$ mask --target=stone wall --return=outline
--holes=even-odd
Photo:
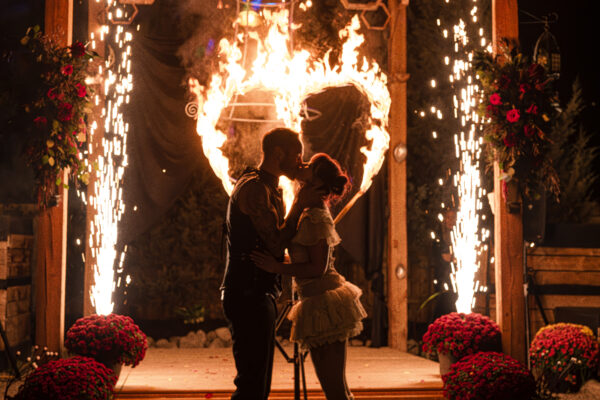
[[[0,321],[6,332],[8,341],[11,349],[30,343],[32,324],[31,263],[34,237],[30,235],[14,234],[9,234],[4,238],[0,238]],[[5,350],[5,343],[0,339],[0,352]]]

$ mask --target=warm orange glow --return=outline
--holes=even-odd
[[[327,87],[353,84],[366,95],[371,104],[369,125],[364,136],[373,143],[369,146],[360,149],[366,157],[363,179],[360,185],[360,193],[364,193],[370,187],[373,176],[380,170],[389,142],[389,136],[387,132],[388,115],[391,101],[387,85],[387,77],[381,71],[377,63],[364,59],[360,60],[357,49],[364,41],[363,35],[359,34],[360,24],[358,16],[354,17],[349,25],[338,33],[344,42],[339,65],[331,67],[328,54],[322,59],[314,60],[306,49],[289,52],[289,28],[288,10],[261,10],[260,17],[269,28],[265,38],[261,38],[255,31],[248,31],[248,37],[258,42],[255,59],[247,71],[242,64],[245,35],[240,34],[234,41],[221,40],[219,50],[222,57],[218,72],[214,73],[206,88],[193,79],[189,82],[191,91],[196,95],[198,104],[197,131],[202,138],[203,151],[215,173],[221,180],[226,191],[230,194],[233,188],[229,173],[229,161],[220,150],[228,135],[216,128],[221,112],[232,100],[236,94],[243,94],[255,89],[267,90],[273,93],[277,117],[281,124],[297,131],[301,129],[301,111],[306,97]],[[288,208],[293,197],[293,189],[290,181],[282,177],[281,183]]]

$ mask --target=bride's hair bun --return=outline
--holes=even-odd
[[[322,181],[327,192],[327,202],[333,202],[337,201],[343,197],[351,187],[350,181],[346,173],[343,171],[338,162],[325,153],[317,153],[312,157],[310,162],[314,167],[314,174]]]
[[[331,187],[331,191],[333,194],[338,195],[338,196],[343,194],[346,188],[346,184],[348,183],[348,178],[344,175],[339,175],[332,180]]]

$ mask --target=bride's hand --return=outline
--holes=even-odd
[[[268,272],[275,273],[279,273],[280,262],[276,261],[274,257],[269,254],[257,251],[253,251],[250,255],[251,260],[253,261],[256,266]]]

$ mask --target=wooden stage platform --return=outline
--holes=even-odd
[[[116,389],[115,400],[138,399],[228,399],[234,389],[233,382],[235,371],[231,348],[219,349],[159,349],[151,348],[148,352],[144,361],[136,368],[123,367]],[[347,375],[349,384],[357,400],[396,399],[442,399],[442,384],[437,363],[423,358],[388,348],[348,347]],[[275,400],[293,399],[293,365],[286,362],[283,356],[276,350],[271,394],[270,399]],[[325,400],[321,390],[309,356],[305,363],[308,400]],[[291,356],[292,350],[290,345],[286,350]]]

